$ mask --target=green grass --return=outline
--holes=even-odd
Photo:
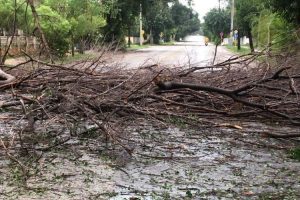
[[[131,44],[131,45],[129,48],[127,45],[126,50],[131,51],[142,49],[147,48],[151,46],[150,44],[145,44],[141,46],[138,44]],[[168,42],[161,43],[158,45],[167,46],[171,46],[175,44],[175,42],[173,41]]]
[[[175,42],[173,41],[169,41],[171,42],[165,42],[160,44],[160,45],[171,46],[175,44]]]
[[[300,147],[297,147],[291,150],[290,151],[289,153],[291,158],[296,160],[299,161],[300,161]]]
[[[243,55],[243,54],[247,54],[251,52],[250,48],[247,46],[241,46],[241,49],[239,50],[238,51],[237,46],[227,45],[224,46],[232,52],[237,53]]]
[[[147,48],[151,46],[148,44],[144,45],[141,45],[141,46],[137,44],[131,44],[130,47],[128,47],[125,49],[131,51]]]
[[[82,54],[77,53],[76,52],[74,56],[70,55],[68,55],[62,58],[58,59],[59,62],[63,62],[64,64],[71,63],[76,61],[88,59],[92,59],[96,57],[96,55],[94,54],[86,53]]]

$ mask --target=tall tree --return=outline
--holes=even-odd
[[[230,11],[227,9],[221,9],[221,10],[214,8],[208,12],[204,18],[204,22],[203,27],[204,34],[217,44],[218,44],[221,42],[220,33],[224,32],[223,33],[225,34],[230,32]]]
[[[200,22],[198,14],[193,11],[191,7],[187,7],[178,2],[177,2],[171,7],[172,18],[177,28],[176,33],[176,39],[182,38],[189,34],[199,31],[200,27]]]
[[[253,18],[259,15],[259,8],[262,3],[258,0],[246,0],[248,1],[242,0],[235,0],[236,12],[236,20],[237,28],[239,32],[239,37],[240,39],[240,35],[246,35],[249,39],[249,43],[251,51],[253,52],[254,50],[253,38],[252,33],[252,22]]]
[[[272,10],[277,12],[281,14],[289,21],[295,24],[299,27],[300,25],[300,1],[298,0],[265,0],[267,7],[271,8]]]

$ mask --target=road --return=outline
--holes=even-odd
[[[162,45],[158,46],[151,46],[147,48],[125,53],[121,55],[115,56],[115,60],[131,68],[136,68],[143,65],[157,64],[169,66],[179,66],[198,63],[202,65],[210,64],[212,62],[214,55],[215,47],[212,43],[205,47],[203,36],[189,36],[182,42],[178,42],[171,46],[166,46]],[[218,47],[217,60],[225,60],[234,55],[224,47]]]
[[[197,36],[189,36],[185,38],[183,42],[178,42],[173,45],[156,45],[146,48],[134,51],[130,51],[125,53],[116,53],[109,59],[112,64],[121,64],[131,69],[137,68],[143,65],[159,64],[166,66],[180,66],[192,64],[199,64],[202,66],[209,64],[212,62],[214,55],[215,47],[212,43],[205,47],[203,36],[195,35]],[[222,46],[218,48],[216,60],[219,61],[226,60],[234,54],[229,52],[226,48]],[[7,59],[5,64],[10,65],[16,65],[25,61],[26,60],[23,56],[18,58]]]

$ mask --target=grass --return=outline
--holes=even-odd
[[[251,51],[249,47],[247,46],[241,46],[241,49],[239,50],[238,51],[237,46],[227,45],[224,46],[232,52],[237,53],[242,55],[245,54],[251,53]]]
[[[141,45],[141,46],[137,44],[131,44],[131,46],[126,48],[126,50],[132,51],[146,48],[150,47],[150,45],[149,44]]]
[[[129,48],[127,45],[126,50],[131,51],[142,49],[147,48],[151,46],[150,44],[145,44],[141,46],[138,44],[131,44],[131,45]],[[161,43],[158,45],[167,46],[171,46],[175,44],[175,42],[173,41],[168,42]]]
[[[289,153],[291,158],[296,160],[299,161],[300,161],[300,146],[291,150],[290,151]]]
[[[162,45],[167,46],[171,46],[175,44],[175,42],[173,41],[169,41],[171,42],[166,42],[159,44]]]
[[[96,55],[90,53],[78,54],[80,53],[75,53],[75,55],[74,56],[70,55],[68,55],[58,60],[59,62],[63,62],[65,64],[71,63],[77,61],[87,59],[91,59],[96,57]]]

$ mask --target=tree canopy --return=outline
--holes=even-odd
[[[198,31],[200,27],[200,21],[197,14],[192,10],[191,6],[182,5],[178,0],[104,0],[100,1],[96,0],[63,0],[59,1],[53,0],[41,0],[34,3],[41,28],[49,43],[51,50],[55,51],[61,56],[65,54],[70,48],[74,50],[74,46],[79,47],[79,51],[83,52],[85,46],[100,39],[104,40],[108,42],[118,41],[119,44],[124,45],[125,36],[139,35],[139,18],[140,12],[142,9],[143,29],[148,37],[153,38],[155,43],[159,43],[161,39],[168,41],[172,38],[179,40],[188,34]],[[14,1],[8,0],[0,0],[0,15],[1,19],[0,24],[0,28],[12,34],[13,30],[12,24],[17,24],[16,29],[22,29],[28,36],[32,35],[39,36],[36,25],[36,17],[33,17],[29,6],[24,1],[16,0],[17,5],[14,7]],[[17,17],[14,23],[14,13],[16,13]],[[188,0],[188,5],[191,5],[192,0]]]
[[[228,9],[221,9],[219,10],[215,8],[209,11],[204,18],[203,30],[205,35],[211,39],[213,41],[216,43],[220,43],[220,33],[222,32],[225,34],[229,33],[230,29],[230,13]]]

